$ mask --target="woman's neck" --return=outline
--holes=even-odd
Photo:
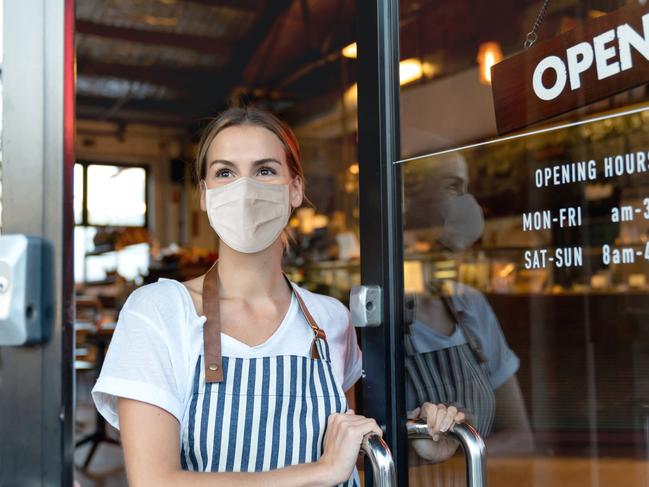
[[[281,262],[283,250],[283,244],[279,238],[274,244],[261,252],[250,254],[235,251],[222,243],[219,247],[218,272],[219,280],[219,293],[222,298],[246,299],[263,298],[283,298],[289,290],[286,284],[281,267]]]

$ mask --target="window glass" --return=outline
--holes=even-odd
[[[489,485],[506,486],[644,486],[649,482],[649,384],[646,379],[649,354],[649,106],[645,87],[627,89],[545,121],[531,120],[516,133],[498,136],[491,86],[480,73],[484,56],[521,56],[522,45],[544,2],[461,2],[402,2],[402,55],[438,64],[432,75],[401,87],[403,153],[402,161],[406,320],[407,409],[417,416],[416,408],[427,402],[458,406],[486,440]],[[444,440],[431,447],[432,443],[412,443],[410,485],[466,486],[464,458],[453,442]],[[633,2],[599,1],[550,2],[539,32],[539,43],[575,29]]]
[[[144,226],[146,221],[146,172],[144,168],[136,167],[101,165],[90,164],[87,169],[88,173],[87,178],[88,223],[92,225],[131,226]]]

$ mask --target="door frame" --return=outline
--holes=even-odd
[[[382,290],[382,314],[380,327],[361,329],[361,343],[364,354],[363,409],[365,415],[375,418],[383,428],[397,469],[398,485],[408,485],[408,445],[406,429],[405,384],[403,341],[403,263],[401,185],[401,166],[393,162],[400,160],[399,59],[399,0],[376,0],[372,2],[356,1],[357,33],[359,193],[361,263],[361,281],[363,285],[379,285]],[[371,476],[371,468],[366,464],[366,482]]]
[[[73,486],[74,426],[74,356],[73,190],[74,92],[74,0],[3,0],[2,121],[2,234],[26,234],[44,237],[52,243],[54,251],[55,293],[55,312],[54,331],[48,343],[26,347],[0,347],[0,433],[10,441],[0,441],[0,485]]]

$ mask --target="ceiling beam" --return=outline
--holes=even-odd
[[[160,100],[130,100],[117,110],[110,113],[115,104],[115,98],[107,98],[79,95],[76,98],[76,114],[78,118],[101,120],[126,120],[152,121],[159,119],[179,125],[189,126],[197,121],[200,117],[196,110],[191,110],[191,103],[181,100],[164,101]]]
[[[158,66],[145,66],[95,62],[83,59],[78,59],[78,75],[109,77],[134,81],[141,81],[170,88],[175,90],[196,92],[196,90],[208,88],[217,79],[213,71],[166,68]]]
[[[349,28],[341,20],[353,18],[353,11],[347,16],[344,12],[349,2],[345,0],[339,0],[324,32],[324,37],[313,43],[313,48],[307,50],[301,60],[294,64],[292,68],[287,70],[281,76],[266,83],[278,89],[284,89],[314,71],[320,69],[330,63],[341,60],[342,54],[342,48],[353,41],[355,34],[354,30]],[[355,5],[352,1],[351,5],[353,9]],[[343,42],[339,47],[342,38]],[[332,49],[332,45],[337,47]]]
[[[120,110],[119,112],[109,117],[105,116],[106,110],[102,108],[85,107],[81,107],[76,110],[76,120],[105,121],[128,124],[140,124],[167,127],[182,128],[194,127],[197,119],[184,117],[173,114],[145,111]]]
[[[220,77],[221,89],[214,91],[215,95],[212,99],[212,103],[207,105],[210,111],[221,110],[226,103],[226,99],[231,91],[242,78],[245,69],[257,51],[279,17],[286,13],[292,4],[292,0],[268,0],[263,10],[261,11],[255,24],[249,31],[248,35],[238,43],[240,47],[231,57],[229,64],[223,69]]]
[[[264,3],[259,0],[183,0],[184,2],[189,3],[201,4],[201,5],[217,7],[226,7],[238,10],[255,11],[259,11]]]
[[[201,36],[186,34],[181,34],[156,30],[148,30],[113,26],[86,20],[77,19],[76,24],[76,32],[84,34],[92,35],[141,43],[162,45],[186,48],[202,52],[224,56],[229,56],[232,52],[233,48],[231,44],[213,37]]]

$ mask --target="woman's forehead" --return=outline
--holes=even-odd
[[[419,166],[407,172],[407,177],[417,177],[422,178],[428,181],[435,181],[439,182],[450,178],[459,179],[467,182],[469,177],[466,161],[460,157],[443,157],[441,158],[434,158],[420,163]],[[418,164],[416,162],[412,164]]]
[[[262,159],[272,158],[284,163],[286,158],[283,145],[277,136],[267,128],[249,125],[243,125],[225,128],[214,137],[207,150],[207,162],[220,159],[235,162],[251,162]]]

